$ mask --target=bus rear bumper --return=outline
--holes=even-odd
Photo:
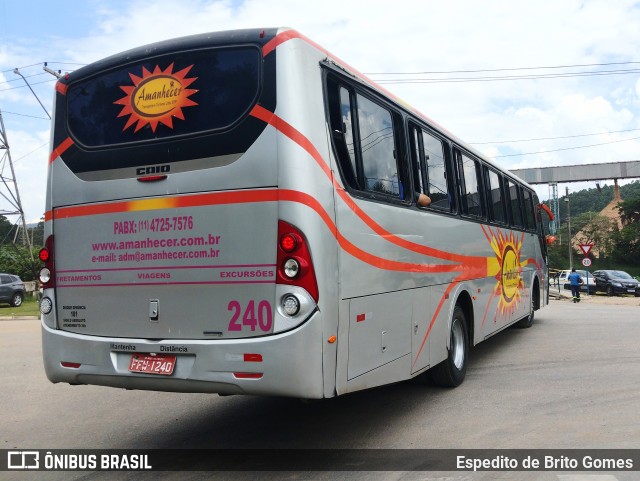
[[[113,338],[84,335],[53,329],[42,323],[43,360],[47,377],[52,383],[89,384],[131,389],[177,392],[204,392],[224,394],[245,394],[286,396],[312,399],[323,397],[321,313],[316,312],[309,320],[296,329],[277,335],[246,339],[212,340],[168,340],[154,341],[142,339]],[[170,376],[129,372],[129,362],[133,353],[165,353],[177,356],[174,372]]]

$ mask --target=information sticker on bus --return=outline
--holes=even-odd
[[[164,375],[171,375],[174,370],[176,362],[176,356],[172,355],[158,354],[136,353],[131,356],[129,367],[130,372]]]

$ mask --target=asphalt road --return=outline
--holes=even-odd
[[[40,449],[271,448],[364,448],[421,449],[444,448],[519,448],[531,450],[539,448],[640,448],[640,307],[636,306],[602,305],[587,300],[577,305],[563,299],[538,312],[532,329],[508,329],[473,349],[466,379],[462,386],[452,390],[406,382],[327,400],[304,403],[294,399],[130,391],[94,386],[51,385],[42,368],[39,320],[0,320],[0,449]],[[497,479],[500,473],[354,472],[340,474],[351,479]],[[575,473],[505,473],[500,479],[580,481],[609,481],[638,479],[638,471],[594,475]],[[53,479],[141,479],[140,473],[4,473],[0,473],[0,479]],[[335,472],[287,473],[268,476],[272,479],[336,479]],[[259,473],[215,473],[218,479],[259,479],[267,476]],[[210,475],[195,473],[169,476],[173,479],[210,479]]]

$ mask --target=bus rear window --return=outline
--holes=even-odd
[[[233,48],[222,48],[177,52],[152,58],[144,62],[128,64],[70,84],[67,95],[68,128],[74,140],[86,148],[95,148],[188,135],[227,129],[242,119],[254,104],[259,94],[261,79],[261,53],[257,47],[242,46]]]

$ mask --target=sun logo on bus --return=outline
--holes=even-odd
[[[123,131],[135,124],[134,133],[148,125],[154,133],[157,127],[161,123],[173,130],[173,117],[185,120],[182,108],[194,106],[199,104],[188,98],[199,90],[188,88],[198,77],[186,78],[193,65],[187,67],[177,72],[173,72],[174,64],[172,63],[163,71],[157,64],[152,73],[143,66],[141,77],[129,72],[133,85],[119,87],[126,95],[113,103],[124,106],[117,117],[130,116],[125,125]]]
[[[495,292],[499,297],[498,309],[502,316],[513,314],[522,300],[521,293],[524,286],[521,273],[522,269],[520,258],[520,254],[522,246],[522,242],[518,242],[513,232],[505,236],[498,230],[497,235],[492,235],[491,245],[496,257],[492,259],[489,259],[490,273],[495,275],[497,282],[495,288]]]

